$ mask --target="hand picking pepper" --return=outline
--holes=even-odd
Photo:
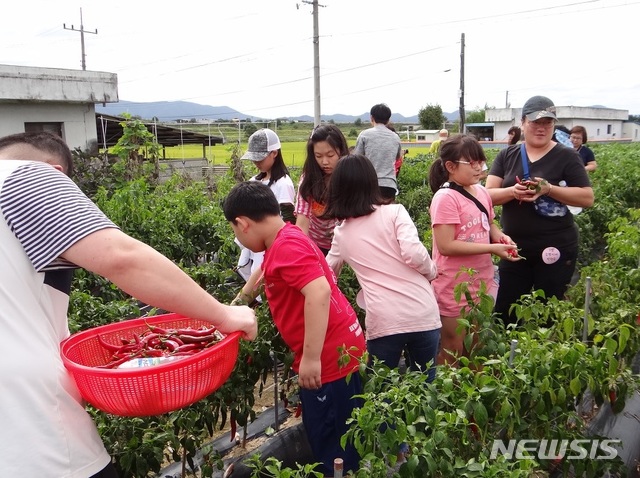
[[[515,247],[513,249],[509,249],[507,252],[509,256],[510,257],[514,259],[525,259],[526,261],[526,257],[522,256],[519,254],[519,250]],[[500,242],[504,244],[508,244],[508,243],[504,237],[500,239]]]

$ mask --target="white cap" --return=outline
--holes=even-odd
[[[264,128],[256,131],[249,138],[247,152],[240,159],[247,159],[253,161],[261,161],[272,151],[281,149],[281,143],[276,133],[268,128]]]

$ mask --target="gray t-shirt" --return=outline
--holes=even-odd
[[[366,156],[372,163],[377,173],[379,186],[394,188],[397,192],[397,184],[395,172],[395,161],[401,154],[401,142],[399,136],[384,125],[376,124],[376,125],[361,132],[357,139],[354,153]]]

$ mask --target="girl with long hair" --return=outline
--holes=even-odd
[[[295,197],[295,189],[282,155],[280,139],[275,132],[267,128],[262,128],[253,133],[250,137],[248,143],[248,151],[240,158],[252,161],[259,172],[249,180],[252,181],[259,181],[267,185],[273,191],[280,206],[281,215],[284,220],[291,223],[295,222],[293,213]],[[241,252],[236,270],[246,281],[252,273],[259,269],[265,253],[254,253],[241,245],[236,241],[241,248]]]
[[[334,125],[329,124],[316,127],[312,132],[307,143],[307,154],[301,176],[295,209],[296,219],[296,225],[314,241],[325,255],[331,247],[331,242],[335,225],[335,220],[322,218],[325,210],[327,187],[331,176],[340,158],[348,154],[348,146],[347,141],[340,129]]]

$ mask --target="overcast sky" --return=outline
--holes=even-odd
[[[446,113],[459,110],[461,34],[465,34],[464,94],[466,111],[487,105],[521,107],[528,97],[539,94],[550,97],[558,106],[582,106],[601,105],[640,114],[640,63],[637,58],[640,0],[540,0],[532,2],[494,0],[484,1],[472,0],[441,2],[422,0],[321,0],[319,9],[321,114],[363,114],[375,103],[386,102],[394,112],[410,117],[429,104],[439,104]],[[87,70],[117,73],[119,99],[138,102],[183,100],[213,106],[228,106],[244,114],[267,118],[314,114],[313,53],[313,6],[300,0],[189,1],[170,3],[145,0],[74,1],[66,0],[23,0],[4,3],[0,33],[0,64],[71,69],[81,69],[81,40],[80,29],[80,8],[86,32],[84,36]]]

